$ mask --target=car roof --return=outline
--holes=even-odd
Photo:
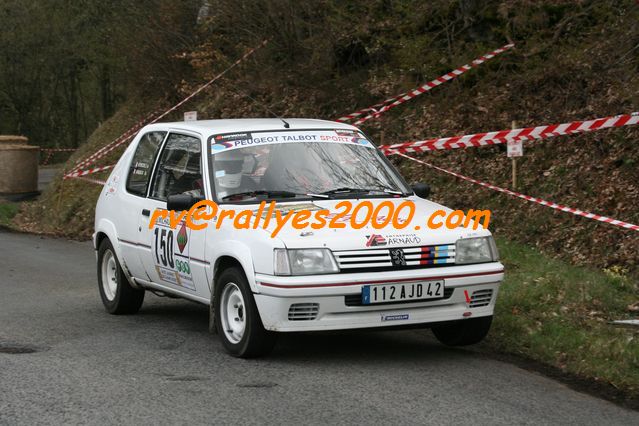
[[[332,129],[349,129],[353,130],[358,129],[351,125],[334,121],[314,119],[290,118],[282,118],[291,126],[287,129],[281,119],[273,118],[247,118],[245,119],[233,119],[203,120],[176,122],[158,123],[145,126],[141,131],[164,130],[173,130],[177,131],[182,130],[193,132],[200,134],[206,139],[212,135],[237,132],[266,131],[283,130]]]

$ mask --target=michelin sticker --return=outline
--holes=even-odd
[[[381,322],[390,321],[409,320],[409,314],[381,314]]]
[[[364,137],[361,133],[350,130],[322,130],[320,131],[310,131],[268,132],[246,132],[218,135],[214,135],[209,138],[212,154],[232,149],[261,145],[277,143],[316,142],[328,142],[354,144],[365,146],[371,148],[375,148],[373,144]]]

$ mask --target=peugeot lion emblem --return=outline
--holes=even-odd
[[[405,255],[402,249],[390,249],[391,259],[394,266],[405,266],[406,264]]]

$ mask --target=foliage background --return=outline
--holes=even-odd
[[[110,141],[155,107],[173,103],[222,70],[251,47],[268,38],[270,45],[183,108],[198,110],[201,118],[255,117],[272,115],[334,118],[421,84],[513,40],[516,49],[387,113],[381,120],[371,120],[362,127],[375,139],[386,143],[510,128],[513,119],[522,127],[633,112],[639,103],[639,6],[633,1],[529,0],[495,1],[333,0],[191,1],[145,0],[102,3],[94,0],[24,2],[4,0],[1,10],[4,27],[16,30],[1,32],[0,99],[0,131],[25,133],[35,144],[81,146],[77,158]],[[519,190],[524,193],[639,224],[638,129],[624,128],[527,144],[525,157],[519,161]],[[557,212],[476,187],[408,162],[395,160],[408,178],[432,183],[435,200],[456,208],[491,208],[496,233],[534,246],[575,263],[637,271],[639,234]],[[87,237],[92,229],[93,202],[99,191],[85,182],[56,182],[40,202],[26,207],[17,220],[24,228]],[[503,186],[510,186],[510,163],[501,147],[431,153],[425,157],[444,167]],[[117,117],[105,122],[85,145],[80,142],[114,112]],[[183,110],[169,118],[180,121]],[[116,161],[116,153],[102,164]]]
[[[94,0],[0,0],[0,122],[0,134],[25,134],[34,144],[46,147],[76,147],[83,143],[99,124],[111,116],[122,102],[137,96],[161,96],[163,90],[170,89],[178,77],[189,71],[185,63],[174,58],[175,54],[193,45],[192,29],[195,18],[195,1],[134,0],[114,0],[106,2]]]

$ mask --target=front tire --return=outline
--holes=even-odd
[[[216,282],[214,300],[215,326],[225,348],[233,356],[243,358],[251,358],[266,355],[273,349],[276,339],[276,334],[264,329],[254,298],[247,280],[243,272],[239,268],[233,267],[223,271]]]
[[[436,338],[442,343],[448,346],[464,346],[478,343],[485,338],[489,331],[492,321],[493,316],[482,317],[457,321],[433,327],[432,330]]]
[[[104,306],[108,313],[117,315],[122,314],[133,314],[138,312],[144,300],[145,291],[133,288],[129,282],[117,258],[112,245],[108,239],[104,239],[101,243],[98,250],[98,256],[97,269],[99,292]]]

